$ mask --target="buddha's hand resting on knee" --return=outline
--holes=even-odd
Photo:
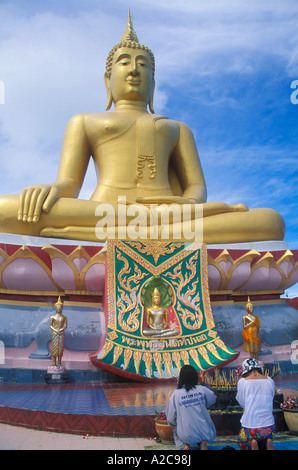
[[[50,209],[60,196],[60,190],[58,184],[45,184],[41,185],[31,186],[22,190],[19,201],[18,212],[18,221],[38,223],[42,212],[48,212]]]

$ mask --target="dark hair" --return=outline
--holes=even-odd
[[[246,378],[247,377],[254,371],[256,371],[262,375],[263,375],[263,372],[261,368],[256,367],[254,368],[243,374],[242,373],[242,378]]]
[[[197,371],[193,366],[189,365],[185,365],[181,368],[178,381],[178,389],[185,387],[186,391],[189,391],[190,389],[195,387],[198,383],[198,375]]]

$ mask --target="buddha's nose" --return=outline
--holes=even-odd
[[[139,73],[137,62],[138,61],[134,60],[131,63],[131,73],[134,75],[138,75]]]

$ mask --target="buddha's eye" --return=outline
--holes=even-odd
[[[139,61],[138,64],[139,67],[143,67],[144,68],[148,66],[147,62],[143,61]]]

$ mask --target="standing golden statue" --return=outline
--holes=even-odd
[[[67,317],[62,314],[63,309],[63,305],[59,295],[59,298],[55,306],[56,313],[50,317],[50,327],[52,331],[51,334],[51,352],[53,360],[53,366],[61,367],[61,362],[63,354],[64,349],[64,345],[65,331],[67,327]]]
[[[250,301],[250,299],[248,296],[248,301],[246,307],[246,314],[243,318],[243,324],[244,330],[242,333],[244,339],[243,344],[244,351],[249,352],[251,358],[254,358],[258,360],[258,354],[261,350],[261,341],[259,335],[260,324],[260,320],[257,316],[253,314],[253,305]]]
[[[101,113],[79,114],[71,118],[66,128],[57,179],[53,184],[43,184],[26,188],[19,195],[0,196],[0,232],[37,236],[54,237],[82,240],[99,241],[101,236],[96,229],[98,222],[103,219],[107,227],[111,229],[110,238],[123,238],[122,231],[135,217],[131,212],[131,204],[140,203],[149,218],[148,205],[156,204],[160,215],[173,203],[188,207],[190,222],[198,218],[196,208],[203,203],[203,241],[210,244],[264,240],[282,240],[285,232],[284,222],[280,214],[271,209],[248,209],[244,204],[230,205],[220,202],[206,203],[207,194],[205,181],[194,138],[190,129],[183,123],[154,114],[153,104],[155,65],[153,53],[145,46],[139,43],[129,14],[128,22],[120,43],[113,47],[107,59],[106,70],[104,78],[107,92],[107,111],[114,104],[114,111]],[[99,176],[98,183],[89,201],[78,199],[89,162],[92,156]],[[169,239],[173,239],[176,220],[171,219],[169,223]],[[113,211],[106,216],[107,203],[112,206]],[[163,231],[162,223],[157,221],[159,231]],[[124,204],[119,210],[119,198]],[[110,231],[101,238],[104,242]],[[124,222],[121,214],[126,211]]]

